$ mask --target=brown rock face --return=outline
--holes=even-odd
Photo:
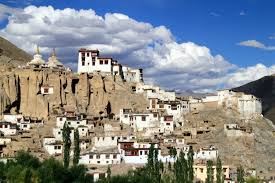
[[[139,109],[144,109],[147,104],[146,100],[143,96],[132,93],[130,84],[122,82],[122,80],[109,76],[103,76],[99,74],[75,74],[71,72],[58,72],[48,69],[37,71],[29,69],[17,69],[5,73],[1,73],[0,82],[0,100],[1,104],[0,109],[0,113],[8,112],[15,113],[19,112],[26,116],[46,119],[50,116],[55,115],[62,114],[65,108],[75,109],[79,113],[87,113],[88,115],[99,116],[105,116],[108,114],[118,114],[120,109],[124,107],[129,107]],[[53,94],[46,95],[41,93],[41,86],[45,85],[53,87]]]

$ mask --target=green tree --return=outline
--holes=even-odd
[[[245,182],[244,177],[244,170],[242,166],[238,166],[240,167],[237,167],[237,179],[238,183],[244,183]]]
[[[185,155],[183,151],[181,149],[179,156],[174,164],[174,171],[175,181],[178,183],[186,183],[188,179],[188,169],[187,160],[185,159]]]
[[[149,151],[148,158],[148,160],[145,168],[147,172],[147,173],[144,174],[144,176],[147,176],[150,181],[150,182],[155,183],[159,183],[161,180],[161,164],[159,160],[158,159],[158,148],[156,148],[155,149],[154,144],[151,144]]]
[[[209,160],[207,162],[207,177],[205,182],[208,183],[213,183],[213,175],[214,177],[213,173],[214,175],[213,170],[213,161]]]
[[[188,166],[187,164],[188,168],[187,166],[188,170],[187,171],[188,173],[187,182],[190,183],[192,183],[194,179],[194,173],[193,166],[194,160],[193,158],[194,154],[192,146],[190,146],[187,156],[188,160],[187,159]]]
[[[69,125],[68,127],[67,122],[65,122],[63,126],[62,136],[63,138],[63,163],[65,168],[68,168],[69,167],[70,157],[70,152],[71,142],[70,135],[71,131]]]
[[[219,183],[223,183],[223,178],[222,167],[222,163],[220,158],[218,156],[216,164],[216,182]]]
[[[75,129],[74,134],[74,149],[73,164],[76,165],[77,165],[79,161],[80,157],[80,153],[79,138],[79,133],[78,129],[79,128]]]
[[[111,181],[111,171],[110,166],[108,166],[107,173],[107,182],[110,183]]]

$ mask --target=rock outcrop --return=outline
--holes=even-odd
[[[146,108],[147,102],[143,95],[139,95],[132,92],[130,83],[124,82],[111,76],[103,76],[99,74],[89,74],[85,73],[77,75],[72,72],[59,71],[54,71],[50,69],[37,70],[29,69],[17,69],[1,74],[0,81],[0,96],[1,104],[0,112],[22,113],[24,116],[35,117],[41,119],[45,119],[49,116],[62,114],[66,108],[74,109],[78,113],[85,113],[92,116],[106,116],[112,114],[118,114],[120,108],[127,107],[142,109]],[[48,86],[53,87],[53,94],[41,94],[41,86]]]

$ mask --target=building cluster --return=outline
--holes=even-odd
[[[23,115],[19,114],[4,114],[2,117],[2,121],[0,121],[0,157],[6,156],[6,154],[4,154],[4,148],[6,148],[8,144],[12,142],[13,138],[20,134],[27,133],[32,129],[35,128],[37,128],[37,126],[43,126],[44,122],[43,120],[39,120],[35,118],[25,117]]]

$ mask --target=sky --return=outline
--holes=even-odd
[[[178,91],[190,90],[200,92],[210,92],[218,89],[235,87],[271,74],[275,73],[275,27],[272,23],[272,19],[275,15],[274,7],[275,2],[271,0],[241,0],[235,1],[219,0],[94,0],[21,0],[0,0],[0,36],[4,37],[31,54],[33,54],[35,45],[40,45],[45,61],[52,50],[55,47],[60,61],[76,70],[78,49],[82,47],[100,50],[102,55],[110,56],[122,63],[134,67],[144,67],[145,83],[152,83],[168,89],[174,89]]]

